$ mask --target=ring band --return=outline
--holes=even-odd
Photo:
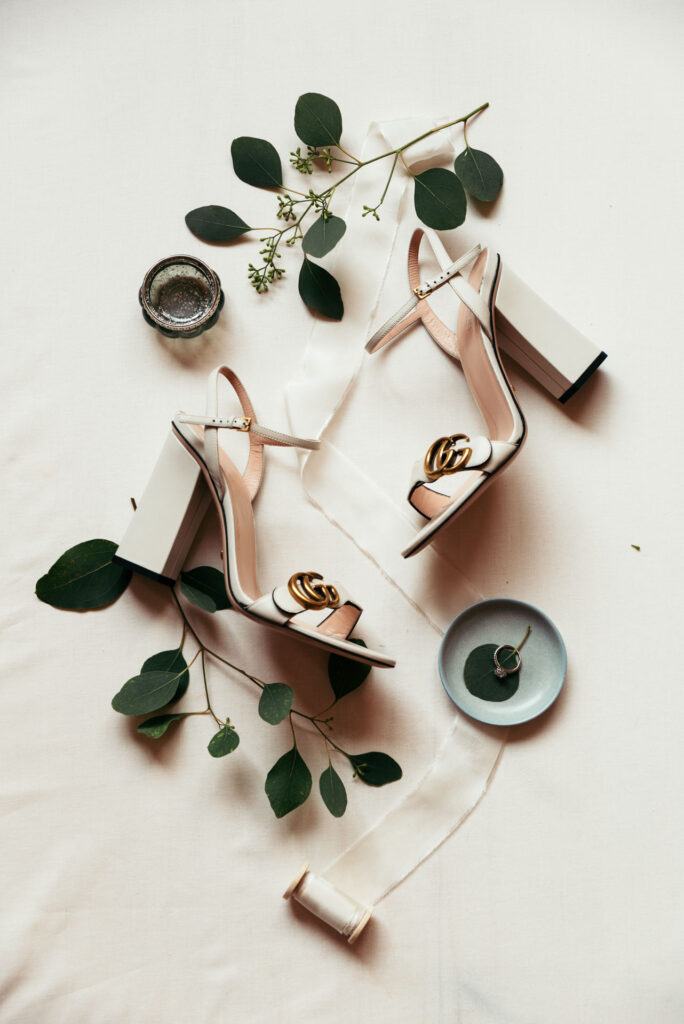
[[[522,659],[519,651],[511,645],[507,644],[503,644],[496,649],[493,656],[495,668],[494,673],[497,677],[502,679],[519,671],[522,663]],[[498,658],[499,654],[504,651],[513,651],[517,656],[517,663],[511,668],[507,668],[500,664]]]

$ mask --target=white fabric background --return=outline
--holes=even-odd
[[[676,646],[681,621],[679,512],[681,191],[678,179],[681,9],[676,3],[467,5],[351,4],[89,3],[5,2],[0,7],[3,238],[1,319],[5,413],[3,667],[0,1021],[16,1024],[187,1021],[342,1021],[354,1016],[385,1022],[675,1022],[684,1015],[681,852],[682,700]],[[239,726],[243,744],[225,763],[205,754],[209,723],[191,719],[163,747],[136,742],[133,728],[108,708],[111,696],[149,654],[172,645],[179,631],[162,593],[138,580],[112,609],[84,616],[55,612],[33,597],[34,582],[66,547],[90,536],[120,537],[175,408],[201,402],[205,371],[224,360],[243,375],[264,423],[285,424],[284,390],[313,326],[290,280],[257,300],[244,276],[255,243],[211,250],[188,235],[182,215],[197,204],[224,203],[255,223],[272,223],[270,198],[236,181],[229,163],[229,141],[240,133],[268,136],[284,154],[292,146],[291,113],[297,95],[312,89],[339,101],[349,145],[359,149],[370,120],[466,111],[488,98],[492,106],[469,133],[471,144],[490,150],[506,170],[506,189],[481,229],[516,272],[610,353],[605,369],[565,410],[513,370],[531,434],[519,461],[452,531],[447,550],[479,593],[527,598],[550,613],[565,636],[571,662],[565,691],[549,715],[512,733],[489,794],[461,830],[390,899],[354,949],[279,898],[303,854],[322,864],[402,795],[444,731],[448,713],[433,664],[438,635],[304,497],[293,454],[273,455],[258,510],[262,575],[274,582],[305,561],[351,581],[367,606],[362,629],[369,642],[402,642],[401,688],[412,678],[410,700],[381,672],[337,716],[338,735],[395,753],[406,771],[402,784],[375,792],[351,784],[349,815],[335,823],[316,800],[277,823],[262,793],[263,776],[289,739],[258,721],[252,691],[214,671],[213,699]],[[135,296],[146,267],[175,250],[198,254],[218,270],[228,296],[219,328],[185,347],[162,341],[143,324]],[[203,630],[264,677],[295,681],[300,702],[320,707],[322,660],[293,642],[278,644],[250,624],[226,615]],[[412,336],[381,366],[368,364],[373,395],[405,385],[411,357],[432,359],[431,346]],[[388,436],[382,484],[402,488],[413,457]],[[414,403],[457,409],[461,394],[455,369]],[[217,537],[208,527],[192,555],[198,562],[216,558]],[[337,271],[344,289],[353,281],[353,254],[342,247]],[[355,453],[365,450],[352,418],[342,425]],[[315,769],[319,747],[301,739]]]

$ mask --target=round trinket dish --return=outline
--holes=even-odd
[[[438,664],[441,680],[448,695],[461,710],[474,719],[489,724],[507,726],[525,722],[538,716],[548,709],[561,691],[566,676],[567,660],[565,644],[556,626],[543,612],[528,603],[506,598],[483,600],[467,608],[456,617],[446,630],[439,649]],[[522,661],[517,690],[506,700],[486,700],[471,693],[464,680],[464,667],[469,654],[481,644],[516,645],[522,641],[529,626],[530,632],[520,651]]]
[[[214,271],[200,260],[188,255],[176,255],[165,258],[154,265],[146,274],[139,293],[139,298],[144,319],[165,336],[173,338],[193,338],[215,325],[224,303],[224,296],[218,276]]]

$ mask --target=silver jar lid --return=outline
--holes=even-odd
[[[194,338],[215,324],[225,301],[218,275],[202,261],[189,255],[174,255],[161,260],[147,271],[139,293],[139,299],[145,320],[168,338]]]

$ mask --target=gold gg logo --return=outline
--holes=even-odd
[[[313,572],[300,572],[293,575],[288,582],[288,591],[295,600],[306,609],[320,610],[329,607],[336,608],[340,602],[339,593],[333,585],[315,581],[323,581],[321,574]]]
[[[450,475],[465,467],[472,454],[472,448],[458,444],[462,441],[468,442],[470,438],[463,434],[455,434],[447,437],[440,437],[431,445],[426,454],[423,467],[426,478],[431,481],[445,475]]]

